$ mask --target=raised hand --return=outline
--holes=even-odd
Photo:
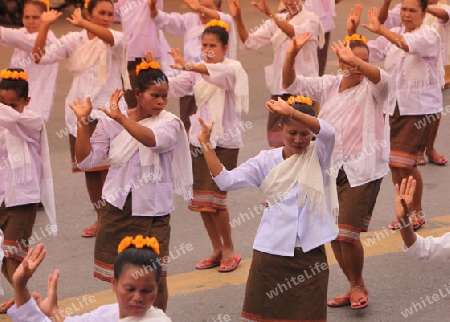
[[[347,64],[352,65],[356,57],[350,47],[350,40],[345,47],[342,42],[342,41],[338,40],[340,41],[334,43],[331,47],[333,51],[340,60]]]
[[[367,24],[362,24],[363,27],[375,33],[379,33],[381,25],[378,16],[378,9],[375,7],[373,7],[369,9],[368,14],[368,19],[369,23]]]
[[[59,270],[55,269],[53,273],[49,275],[48,279],[47,288],[47,297],[43,300],[40,295],[35,292],[32,294],[35,299],[37,304],[39,308],[43,313],[49,317],[54,317],[53,321],[64,321],[64,317],[60,311],[58,307],[57,300],[57,284],[59,276]]]
[[[280,98],[279,97],[277,101],[273,100],[270,100],[265,103],[266,107],[270,112],[283,116],[291,116],[292,111],[292,107],[285,101]]]
[[[395,202],[395,211],[397,219],[401,224],[403,219],[407,214],[411,214],[411,211],[413,202],[413,198],[416,187],[416,181],[411,175],[408,179],[404,178],[399,186],[397,183],[395,186],[396,195]]]
[[[241,9],[239,0],[228,0],[229,7],[230,13],[230,15],[234,18],[236,18],[240,16],[241,14]]]
[[[210,122],[207,126],[205,123],[202,118],[198,118],[200,124],[202,128],[200,132],[199,132],[197,136],[199,140],[201,143],[205,143],[210,142],[210,137],[212,132],[213,122]]]
[[[83,22],[85,19],[83,18],[81,8],[76,8],[73,12],[71,16],[67,18],[67,21],[73,25],[78,27],[82,27]]]
[[[298,53],[307,41],[311,38],[311,34],[309,32],[305,32],[300,35],[292,37],[292,38],[289,44],[288,45],[287,51],[289,52],[293,52]]]
[[[253,1],[251,3],[253,6],[263,13],[267,15],[270,15],[270,10],[265,1],[266,0],[259,0],[259,2]]]
[[[81,97],[79,97],[75,100],[74,100],[73,104],[69,104],[69,106],[73,111],[79,120],[80,119],[87,119],[89,116],[92,110],[92,105],[90,99],[90,97],[86,97],[86,100],[83,104],[83,101]]]
[[[171,51],[167,53],[171,56],[172,56],[174,63],[173,65],[170,65],[171,68],[176,69],[182,70],[185,69],[186,62],[185,61],[180,49],[179,48],[173,49],[175,48],[171,48]]]
[[[123,93],[121,89],[116,89],[113,93],[110,98],[110,108],[108,109],[104,107],[99,107],[98,109],[102,111],[111,118],[115,120],[122,115],[122,114],[119,108],[118,103],[119,101],[123,95]]]
[[[28,281],[32,276],[35,272],[44,259],[46,254],[46,250],[44,248],[44,244],[38,244],[35,249],[29,249],[27,255],[19,266],[14,273],[12,277],[13,284],[17,286],[25,287]]]
[[[147,62],[155,61],[156,59],[154,53],[152,52],[154,51],[148,50],[144,53],[144,57]]]
[[[186,5],[193,11],[195,12],[199,12],[201,10],[201,6],[198,0],[185,0]]]
[[[52,9],[52,10],[45,12],[44,11],[41,15],[41,23],[48,25],[50,25],[56,21],[63,13]]]
[[[347,19],[347,31],[349,35],[351,35],[355,33],[360,23],[361,16],[363,8],[363,4],[358,4],[354,6],[356,7],[351,8],[350,14],[348,18]]]

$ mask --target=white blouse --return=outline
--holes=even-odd
[[[88,313],[83,314],[79,316],[69,316],[63,321],[68,322],[118,322],[123,320],[119,318],[119,310],[117,302],[116,304],[104,305]],[[34,299],[31,296],[30,300],[19,308],[14,305],[8,310],[8,314],[13,322],[48,322],[52,321],[43,313],[39,309]],[[150,316],[144,320],[141,321],[145,322],[172,322],[163,311],[152,306],[148,311]]]
[[[319,68],[317,54],[319,44],[318,41],[320,29],[319,27],[320,21],[318,16],[310,13],[307,18],[294,26],[295,35],[300,35],[305,32],[311,33],[311,38],[306,43],[296,57],[294,67],[296,74],[304,76],[319,76]],[[271,95],[280,95],[286,93],[282,86],[282,69],[286,55],[286,52],[290,39],[288,39],[278,47],[274,52],[272,64],[265,67],[265,77],[266,85],[269,90]],[[271,19],[268,19],[255,31],[251,33],[243,45],[247,49],[256,50],[261,48],[266,45],[271,44],[271,39],[279,29],[275,22]],[[286,19],[288,14],[284,13],[278,15],[279,19]],[[292,20],[288,22],[292,24]]]
[[[334,222],[329,212],[328,217],[324,224],[321,220],[316,220],[311,225],[311,217],[316,215],[310,210],[309,199],[303,208],[298,207],[298,184],[295,184],[282,200],[268,207],[261,207],[264,211],[255,239],[253,246],[255,250],[279,256],[294,256],[294,247],[301,247],[304,252],[311,250],[335,239],[336,233]],[[273,168],[284,161],[281,148],[261,151],[256,157],[252,158],[230,171],[223,168],[221,173],[213,179],[221,190],[226,191],[236,190],[248,187],[259,187]],[[316,146],[324,181],[326,177],[326,170],[329,165],[334,146],[335,134],[334,129],[324,121],[319,119],[320,125],[320,131],[316,138]]]
[[[440,237],[435,237],[429,236],[425,238],[417,234],[416,233],[417,239],[413,245],[409,249],[403,244],[402,249],[413,257],[419,260],[427,260],[450,261],[450,233],[447,233]]]
[[[109,106],[110,98],[111,94],[117,89],[122,87],[122,60],[124,56],[127,43],[126,37],[123,33],[110,29],[114,39],[114,46],[109,46],[109,51],[107,59],[110,67],[106,76],[106,84],[101,86],[98,82],[98,72],[99,68],[98,63],[94,64],[87,70],[83,73],[78,75],[73,75],[73,81],[70,90],[65,99],[65,120],[70,134],[76,137],[77,125],[77,120],[76,116],[69,106],[76,98],[80,97],[84,98],[90,96],[93,108],[90,117],[96,119],[107,117],[102,111],[96,109],[101,106],[105,107]],[[70,32],[58,40],[57,44],[53,50],[46,50],[45,54],[41,59],[40,64],[50,64],[64,60],[68,58],[79,48],[90,41],[86,30],[78,32]],[[119,107],[123,112],[127,107],[123,97],[119,103]]]
[[[335,28],[334,17],[336,16],[335,5],[335,0],[310,0],[303,3],[303,7],[312,12],[316,13],[319,17],[323,25],[325,32],[330,32]]]
[[[398,61],[392,62],[391,66],[386,66],[386,59],[392,59],[392,50],[394,45],[384,37],[380,36],[375,40],[368,41],[369,51],[369,57],[370,61],[377,62],[385,60],[385,68],[390,77],[389,88],[389,101],[388,114],[393,115],[397,100],[399,108],[400,115],[421,115],[437,113],[442,110],[441,76],[443,82],[443,76],[437,70],[442,67],[442,63],[440,51],[441,41],[439,35],[436,30],[422,23],[421,27],[412,32],[405,32],[405,27],[400,27],[392,28],[391,31],[403,36],[409,48],[409,53],[405,53],[420,62],[425,61],[425,71],[418,70],[411,67],[405,68],[405,58]],[[424,72],[428,77],[424,86],[411,84],[411,77],[421,77]]]
[[[195,85],[203,79],[225,90],[225,105],[222,124],[223,126],[223,134],[217,141],[211,140],[213,148],[217,146],[225,148],[234,149],[239,148],[243,146],[241,130],[241,114],[235,110],[235,100],[234,87],[236,79],[234,68],[230,65],[226,65],[221,63],[210,64],[202,62],[208,69],[209,75],[204,75],[194,72],[184,71],[175,77],[169,77],[169,97],[182,97],[192,92]],[[200,144],[197,135],[201,130],[201,126],[198,120],[199,117],[203,119],[207,125],[212,120],[209,111],[210,106],[207,102],[204,106],[198,106],[197,113],[190,117],[191,125],[189,133],[189,143],[200,148]]]
[[[45,121],[48,121],[52,110],[56,91],[56,83],[58,68],[58,63],[54,63],[47,65],[36,65],[33,60],[32,55],[32,51],[38,33],[29,33],[25,28],[15,29],[0,27],[0,45],[7,47],[15,48],[10,60],[10,68],[19,68],[25,70],[28,74],[29,92],[30,102],[26,109],[35,111],[44,118]],[[52,31],[49,31],[46,42],[46,47],[58,42]]]
[[[143,173],[143,169],[140,163],[139,150],[137,150],[127,163],[120,167],[110,166],[102,192],[102,198],[119,209],[123,209],[127,197],[130,191],[132,192],[132,216],[163,216],[171,213],[174,209],[174,200],[172,166],[172,150],[176,145],[179,132],[181,130],[180,123],[176,120],[165,123],[164,125],[152,128],[155,135],[156,143],[156,147],[147,148],[160,155],[160,166],[162,174],[160,182],[153,183],[153,173]],[[104,158],[108,154],[111,141],[121,132],[125,130],[120,124],[109,118],[102,118],[99,122],[91,138],[91,152],[82,162],[78,163],[78,167],[83,170],[86,170],[93,167]]]
[[[339,87],[344,75],[326,75],[322,77],[307,77],[297,76],[287,91],[296,95],[300,94],[308,96],[322,105],[319,117],[333,126],[336,131],[336,141],[333,154],[333,159],[330,168],[337,178],[339,169],[343,166],[352,188],[386,176],[389,170],[388,162],[389,148],[389,127],[384,118],[384,114],[387,103],[389,77],[385,71],[380,70],[381,80],[375,85],[366,78],[358,85],[339,94]],[[364,111],[364,103],[368,99],[373,100],[374,109],[373,114],[373,126],[375,133],[375,146],[364,146],[363,133],[365,116]],[[369,168],[364,166],[370,164]]]

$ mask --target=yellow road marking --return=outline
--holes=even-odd
[[[187,294],[216,289],[226,285],[241,285],[246,283],[251,262],[251,258],[240,261],[239,269],[230,274],[225,274],[219,273],[215,270],[205,270],[201,271],[197,270],[168,277],[169,293],[171,297],[179,295]],[[400,233],[391,231],[388,228],[377,231],[363,234],[361,239],[363,243],[365,251],[365,258],[384,255],[390,253],[395,253],[402,252],[401,245],[402,245]],[[60,301],[60,308],[73,308],[76,314],[88,312],[102,305],[116,303],[116,297],[111,289],[91,294],[96,298],[93,302],[86,306],[83,301],[83,296],[71,298]],[[425,227],[419,231],[422,236],[431,236],[438,237],[449,231],[450,221],[450,215],[429,219]],[[326,245],[329,265],[333,265],[337,263],[332,252],[330,245]],[[7,316],[1,316],[0,321],[11,321]]]

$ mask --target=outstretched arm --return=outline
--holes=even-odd
[[[348,18],[347,19],[347,31],[348,35],[352,35],[356,32],[358,27],[360,23],[360,20],[363,7],[362,4],[358,4],[354,6],[356,7],[351,8],[351,10]]]
[[[296,77],[294,66],[296,57],[298,53],[304,45],[310,38],[312,34],[306,32],[298,36],[293,37],[290,42],[288,46],[286,55],[285,60],[282,71],[282,82],[283,88],[288,88],[294,81]]]
[[[41,21],[39,31],[32,52],[32,56],[34,61],[38,64],[45,53],[45,46],[48,33],[50,26],[63,14],[54,10],[49,10],[51,11],[41,13]]]
[[[395,209],[396,217],[401,226],[401,230],[400,230],[402,238],[407,248],[411,247],[415,242],[417,238],[412,225],[410,221],[409,215],[411,211],[412,207],[414,193],[416,188],[416,181],[411,175],[408,179],[404,178],[399,186],[397,183],[395,186],[396,195],[395,202]]]
[[[241,13],[241,9],[239,0],[228,0],[229,7],[231,16],[234,18],[238,32],[240,38],[243,43],[245,43],[249,36],[249,34],[243,22],[242,16]]]
[[[295,33],[294,26],[290,24],[288,20],[283,20],[278,18],[278,17],[267,5],[265,1],[266,0],[259,0],[259,2],[252,1],[252,5],[269,17],[272,18],[275,23],[287,36],[291,38],[291,37],[295,36]]]
[[[281,116],[288,117],[294,120],[303,124],[311,131],[317,135],[320,131],[320,124],[317,118],[307,114],[301,113],[303,112],[298,111],[293,108],[280,98],[279,97],[277,101],[273,100],[266,102],[266,108],[271,112],[277,114]]]
[[[180,49],[179,48],[173,49],[175,48],[171,48],[171,50],[169,53],[173,58],[174,64],[169,66],[171,67],[171,68],[179,70],[183,70],[195,72],[206,75],[209,75],[209,72],[205,64],[200,63],[198,64],[193,63],[189,63],[185,61]]]
[[[210,140],[210,136],[212,131],[213,124],[211,123],[207,125],[204,122],[200,117],[199,119],[200,124],[202,127],[202,131],[198,134],[198,138],[204,154],[205,160],[210,171],[212,176],[215,177],[219,175],[222,171],[223,167],[215,151],[212,147]]]
[[[84,19],[82,15],[81,8],[75,9],[70,18],[68,16],[67,21],[75,26],[86,29],[86,30],[99,38],[111,46],[114,46],[114,38],[109,28],[106,28],[96,24]]]
[[[219,20],[220,16],[217,10],[209,8],[206,7],[200,4],[198,0],[185,0],[185,2],[190,9],[194,12],[202,14],[212,19],[216,19]]]
[[[378,18],[381,24],[384,24],[388,17],[389,13],[389,8],[392,1],[393,0],[383,0],[383,3],[381,7],[380,8]]]
[[[445,23],[447,23],[449,19],[450,18],[448,13],[446,10],[438,8],[431,8],[429,6],[426,10],[428,13],[436,17],[441,20]]]

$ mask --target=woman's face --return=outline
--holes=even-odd
[[[217,6],[217,0],[199,0],[199,4],[204,7],[209,9],[216,10],[218,11],[219,9]],[[201,23],[204,24],[208,23],[211,19],[211,18],[203,14],[199,13],[200,17]]]
[[[302,3],[305,1],[301,0],[282,0],[284,5],[286,8],[287,12],[294,14],[302,10]],[[316,1],[318,0],[314,0]]]
[[[155,273],[147,270],[140,266],[128,265],[123,270],[117,281],[113,280],[113,288],[117,296],[120,318],[131,317],[142,317],[145,313],[154,304],[158,290],[158,283],[155,277]]]
[[[400,15],[403,24],[404,24],[406,32],[410,32],[414,30],[419,27],[422,23],[425,16],[426,12],[422,11],[419,0],[403,0],[402,2]]]
[[[284,124],[280,124],[284,144],[283,151],[284,157],[287,158],[294,154],[298,154],[303,153],[310,144],[313,135],[307,127],[301,123],[294,120],[291,120]]]
[[[205,33],[202,38],[202,49],[203,57],[206,63],[217,63],[223,61],[228,48],[228,46],[224,45],[220,40],[218,35],[211,33]]]
[[[42,13],[42,9],[39,5],[31,3],[27,3],[24,8],[24,11],[22,21],[24,26],[27,30],[30,33],[34,33],[39,31],[40,23],[41,19],[40,18]]]
[[[360,71],[350,65],[340,62],[340,66],[346,77],[350,77],[350,78],[354,83],[358,84],[363,80],[364,76]],[[356,56],[362,60],[366,62],[370,61],[369,60],[369,53],[366,47],[354,47],[352,50],[355,55]]]
[[[25,98],[19,97],[15,91],[11,89],[0,89],[0,103],[11,107],[20,113],[24,111],[25,106],[29,105],[30,98]]]
[[[110,28],[114,21],[114,8],[111,2],[109,1],[99,1],[92,11],[92,13],[90,13],[86,11],[86,16],[89,21],[97,25],[101,26],[105,28]]]
[[[169,86],[167,82],[162,82],[158,84],[150,85],[143,93],[138,89],[136,89],[138,104],[138,108],[142,109],[150,116],[155,116],[159,115],[166,106],[168,102],[168,96]]]

